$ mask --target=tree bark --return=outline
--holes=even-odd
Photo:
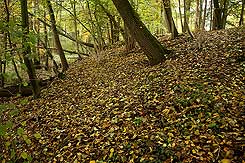
[[[184,26],[185,32],[189,32],[188,33],[191,38],[195,38],[194,37],[189,27],[189,25],[187,20],[186,9],[187,11],[186,6],[186,0],[184,0]]]
[[[70,1],[72,9],[73,9],[73,13],[74,17],[73,20],[74,18],[73,22],[74,20],[74,28],[76,43],[76,47],[78,55],[78,58],[81,59],[80,50],[80,46],[78,42],[78,34],[77,21],[77,17],[76,4],[76,0],[72,0],[74,1]]]
[[[39,46],[40,44],[40,24],[38,20],[35,18],[37,17],[33,17],[32,22],[32,26],[33,30],[37,35],[37,43],[36,43],[37,45],[35,46]],[[39,49],[33,48],[32,47],[35,58],[34,56],[34,65],[36,66],[40,65],[40,53]],[[31,3],[33,3],[32,6],[33,4],[32,8],[33,6],[33,12],[36,16],[39,9],[39,1],[37,0],[35,0]]]
[[[184,0],[184,30],[183,31],[184,33],[188,31],[189,29],[190,31],[189,26],[189,20],[190,12],[191,0],[186,0],[188,1]]]
[[[66,38],[71,40],[72,41],[76,42],[77,40],[70,35],[68,34],[66,34],[65,30],[61,29],[59,29],[61,30],[57,29],[58,34],[65,37]],[[90,43],[85,42],[78,40],[78,42],[80,45],[84,45],[91,48],[94,48],[94,45]],[[37,18],[38,20],[39,21],[46,24],[46,26],[51,27],[52,29],[52,25],[48,24],[46,21],[39,18]],[[29,12],[29,15],[34,16],[35,16],[35,15]]]
[[[59,74],[58,67],[58,65],[54,59],[51,51],[48,47],[49,47],[49,43],[48,34],[47,27],[46,23],[43,23],[44,27],[44,42],[41,41],[41,43],[44,47],[46,50],[46,54],[45,69],[48,70],[49,68],[49,57],[50,57],[53,63],[53,70],[57,76]],[[44,17],[46,17],[46,12],[44,12]]]
[[[114,14],[113,16],[109,11],[109,10],[104,7],[100,2],[99,4],[100,6],[105,13],[109,19],[110,25],[110,30],[111,28],[110,33],[111,43],[115,43],[115,42],[119,41],[119,37],[120,31],[121,33],[123,36],[123,38],[125,34],[123,29],[121,28],[120,24],[121,23],[117,21]]]
[[[161,45],[158,41],[149,31],[140,19],[130,4],[128,0],[113,0],[114,4],[124,21],[124,22],[129,30],[132,37],[136,38],[135,39],[143,50],[149,60],[151,65],[155,65],[159,63],[164,59],[166,58],[166,56],[169,52],[165,47]]]
[[[135,40],[131,35],[127,27],[125,26],[127,25],[124,25],[125,31],[124,29],[125,33],[125,39],[126,37],[125,41],[126,47],[126,52],[128,53],[135,48],[136,44],[136,41]]]
[[[198,25],[200,30],[202,27],[202,20],[203,6],[202,8],[203,4],[203,0],[200,0],[199,5],[199,13],[200,11],[199,16],[199,24]]]
[[[239,26],[242,26],[244,23],[244,12],[245,0],[242,0],[242,7],[240,17]]]
[[[169,32],[173,35],[171,35],[172,37],[172,39],[177,37],[178,36],[178,32],[173,19],[172,14],[170,3],[170,0],[163,0],[164,8],[165,17]]]
[[[40,97],[40,87],[39,82],[36,75],[34,67],[32,62],[29,58],[30,53],[31,53],[29,44],[27,43],[28,41],[29,28],[28,13],[27,4],[27,0],[21,0],[21,8],[22,26],[23,35],[22,40],[22,46],[23,50],[24,62],[27,68],[27,71],[29,78],[31,84],[33,89],[34,98],[36,98]]]
[[[228,4],[229,6],[228,2],[229,4],[228,0],[224,0],[223,8],[221,12],[222,12],[221,15],[221,16],[222,29],[225,29],[227,19],[228,13],[227,14],[228,10]]]
[[[222,12],[219,5],[219,1],[217,0],[213,0],[214,7],[213,20],[213,28],[212,28],[213,30],[222,29],[222,23],[221,14]]]
[[[205,30],[206,18],[207,13],[206,15],[207,11],[207,0],[204,0],[205,6],[204,5],[204,10],[202,22],[202,29]]]
[[[200,29],[199,23],[200,21],[200,0],[196,0],[196,9],[195,13],[196,11],[195,20],[195,29],[196,31]]]
[[[59,37],[56,26],[56,23],[54,14],[51,2],[49,1],[51,0],[46,0],[48,9],[49,11],[50,18],[51,24],[52,29],[55,41],[56,46],[58,50],[57,51],[60,57],[62,66],[62,71],[65,72],[69,67],[68,63],[65,56],[61,43]]]
[[[4,0],[6,15],[6,20],[7,26],[6,24],[7,29],[6,34],[9,46],[9,47],[11,58],[12,63],[14,67],[15,72],[20,83],[22,82],[22,79],[19,74],[16,63],[14,59],[13,46],[10,35],[9,26],[10,18],[10,14],[8,6],[8,4],[7,0]],[[7,49],[7,46],[6,47]]]
[[[182,33],[184,31],[184,27],[183,22],[181,8],[181,4],[180,0],[178,0],[179,8],[178,6],[180,18],[181,24]]]
[[[213,26],[213,0],[211,0],[210,3],[210,30],[212,30]]]

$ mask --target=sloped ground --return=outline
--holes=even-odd
[[[73,65],[67,73],[66,79],[53,82],[50,87],[42,92],[42,98],[28,102],[31,98],[23,99],[11,99],[22,112],[15,119],[18,125],[23,127],[30,140],[29,144],[23,140],[17,147],[18,154],[25,151],[32,156],[34,162],[100,162],[205,162],[230,161],[243,163],[245,155],[245,134],[244,130],[245,106],[245,64],[242,57],[245,49],[245,29],[240,28],[196,34],[198,39],[192,40],[185,36],[169,41],[164,38],[160,39],[173,51],[173,56],[164,62],[156,66],[149,66],[147,60],[141,52],[126,54],[120,48],[108,51],[99,60],[88,58]],[[9,158],[11,154],[2,148],[4,158]],[[7,120],[7,115],[2,120]]]

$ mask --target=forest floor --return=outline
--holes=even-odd
[[[173,51],[172,56],[157,66],[150,66],[144,54],[139,50],[126,55],[122,46],[103,52],[100,57],[89,57],[73,64],[67,72],[65,80],[57,79],[47,88],[43,90],[41,98],[34,100],[29,97],[22,98],[18,97],[1,99],[7,108],[0,119],[2,123],[12,119],[15,124],[12,129],[17,132],[15,137],[6,136],[0,138],[0,160],[9,160],[11,155],[10,149],[15,139],[19,141],[15,143],[15,154],[23,159],[32,157],[32,162],[88,162],[92,163],[107,162],[162,162],[166,163],[175,162],[211,162],[234,163],[245,162],[245,81],[245,64],[244,60],[245,44],[245,28],[237,28],[225,30],[197,33],[196,39],[192,40],[185,35],[173,40],[169,40],[164,37],[160,38],[161,42]],[[11,114],[11,107],[20,110],[15,114]],[[17,162],[22,162],[20,158]]]

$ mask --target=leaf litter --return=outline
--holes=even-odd
[[[169,40],[164,37],[158,39],[173,51],[173,55],[164,62],[155,66],[150,66],[141,50],[127,54],[124,53],[124,49],[120,47],[105,51],[100,59],[88,58],[73,64],[66,74],[66,78],[62,80],[57,79],[48,88],[42,91],[42,98],[35,100],[29,98],[18,98],[4,99],[6,103],[14,103],[20,110],[20,116],[15,118],[17,124],[25,123],[24,127],[29,139],[29,145],[18,145],[19,155],[27,158],[26,151],[31,154],[34,162],[121,162],[218,162],[244,162],[245,155],[244,151],[245,141],[244,123],[245,95],[245,64],[244,60],[245,42],[245,32],[242,28],[196,33],[196,39],[192,40],[185,36],[181,36],[174,40]],[[0,152],[7,156],[6,149]],[[20,103],[25,99],[26,103]]]

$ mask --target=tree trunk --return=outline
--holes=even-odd
[[[78,42],[78,34],[77,23],[77,19],[76,4],[76,0],[72,0],[74,1],[71,1],[71,6],[73,9],[74,18],[73,16],[74,21],[74,25],[75,39],[77,40],[76,43],[76,47],[78,54],[78,58],[81,59],[80,50],[80,46]]]
[[[45,67],[46,70],[50,69],[49,68],[49,58],[50,56],[52,63],[53,61],[53,70],[56,75],[60,74],[59,73],[58,69],[58,65],[54,59],[51,51],[48,47],[49,47],[49,43],[48,34],[47,27],[46,23],[43,23],[44,27],[44,42],[41,41],[41,45],[42,44],[46,51],[45,50],[46,54]],[[44,18],[46,18],[46,12],[44,12]]]
[[[115,42],[119,41],[119,35],[122,30],[123,32],[123,29],[121,29],[120,24],[120,20],[117,21],[114,15],[111,14],[108,9],[107,9],[102,5],[104,4],[99,3],[100,6],[105,13],[109,19],[110,25],[110,33],[111,43],[115,43]],[[123,35],[125,34],[123,33],[122,33]]]
[[[56,28],[59,35],[63,36],[68,39],[72,41],[77,42],[77,40],[70,35],[64,30],[60,28],[61,29],[58,29]],[[94,44],[88,43],[89,42],[85,42],[78,40],[78,42],[80,45],[84,45],[91,48],[94,48]],[[41,22],[46,24],[47,26],[52,28],[52,25],[49,24],[45,21],[39,18],[36,19]],[[35,16],[35,15],[29,12],[29,15],[33,17]]]
[[[37,21],[36,17],[33,17],[32,21],[33,25],[32,23],[33,30],[37,35],[37,43],[36,43],[37,45],[35,46],[39,46],[40,44],[40,24],[38,20]],[[40,66],[40,53],[39,49],[36,49],[35,47],[31,49],[33,49],[34,57],[35,55],[34,60],[34,65],[36,66]],[[33,12],[36,16],[39,9],[39,4],[38,0],[34,0],[32,6],[33,4],[32,8],[33,6]]]
[[[199,5],[200,5],[199,8],[199,13],[200,11],[199,16],[199,24],[198,25],[200,30],[202,27],[202,20],[203,6],[202,8],[203,4],[203,0],[200,0]]]
[[[34,69],[32,61],[29,58],[30,53],[31,53],[29,44],[27,43],[28,41],[29,28],[28,15],[27,0],[21,0],[21,8],[22,26],[23,33],[22,42],[23,50],[24,62],[27,68],[27,71],[29,78],[31,84],[33,89],[34,98],[36,98],[40,97],[40,86],[36,76],[35,69]]]
[[[207,0],[204,1],[205,4],[204,8],[204,12],[202,22],[202,30],[205,30],[206,17],[207,13],[206,15],[207,11]]]
[[[186,0],[184,0],[184,31],[187,32],[189,33],[187,34],[189,34],[191,38],[195,38],[194,37],[190,30],[187,19],[186,10]]]
[[[181,8],[181,4],[180,0],[178,0],[179,8],[178,6],[179,10],[179,13],[180,17],[181,25],[182,33],[184,31],[184,27],[183,22]]]
[[[186,0],[188,1],[184,0],[184,30],[183,31],[184,33],[188,31],[189,29],[190,31],[189,26],[189,22],[190,12],[191,0]]]
[[[228,9],[228,4],[229,6],[228,2],[229,4],[228,0],[224,0],[224,3],[221,16],[222,29],[225,29],[227,17],[228,15],[227,16]]]
[[[136,38],[135,39],[139,44],[148,58],[150,62],[151,65],[155,65],[159,63],[164,59],[166,58],[166,56],[169,52],[165,47],[161,45],[158,41],[149,31],[143,23],[128,1],[129,0],[113,0],[114,4],[124,21],[124,22],[129,30],[132,37]]]
[[[210,30],[212,30],[213,26],[213,0],[210,0]]]
[[[65,72],[69,67],[68,63],[65,56],[61,43],[59,37],[56,26],[56,23],[53,10],[50,0],[46,0],[51,22],[51,25],[55,41],[56,46],[58,50],[59,51],[57,51],[60,57],[62,66],[62,71]]]
[[[221,15],[222,11],[219,6],[219,1],[217,0],[213,0],[214,7],[213,20],[213,28],[212,28],[213,30],[222,29],[222,22]]]
[[[199,22],[200,18],[200,0],[196,0],[196,9],[195,13],[196,11],[195,20],[195,29],[196,31],[200,29],[199,23],[200,21]]]
[[[127,25],[124,25],[125,31],[125,39],[126,37],[125,41],[126,47],[126,51],[129,52],[135,48],[136,44],[135,39],[131,36],[129,31],[127,27],[125,26]]]
[[[22,82],[22,78],[20,76],[18,71],[17,66],[14,59],[13,46],[10,35],[10,33],[9,29],[7,29],[6,34],[9,45],[10,52],[11,58],[11,60],[13,64],[15,72],[20,83]],[[6,14],[6,18],[7,28],[9,27],[10,18],[10,14],[8,6],[7,0],[4,0]],[[6,47],[7,49],[7,46]]]
[[[177,37],[178,36],[178,32],[173,19],[172,14],[170,3],[170,0],[163,0],[165,17],[169,32],[173,35],[171,35],[172,37],[172,39]]]
[[[244,23],[244,12],[245,0],[242,0],[242,7],[240,17],[239,26],[242,26]]]

